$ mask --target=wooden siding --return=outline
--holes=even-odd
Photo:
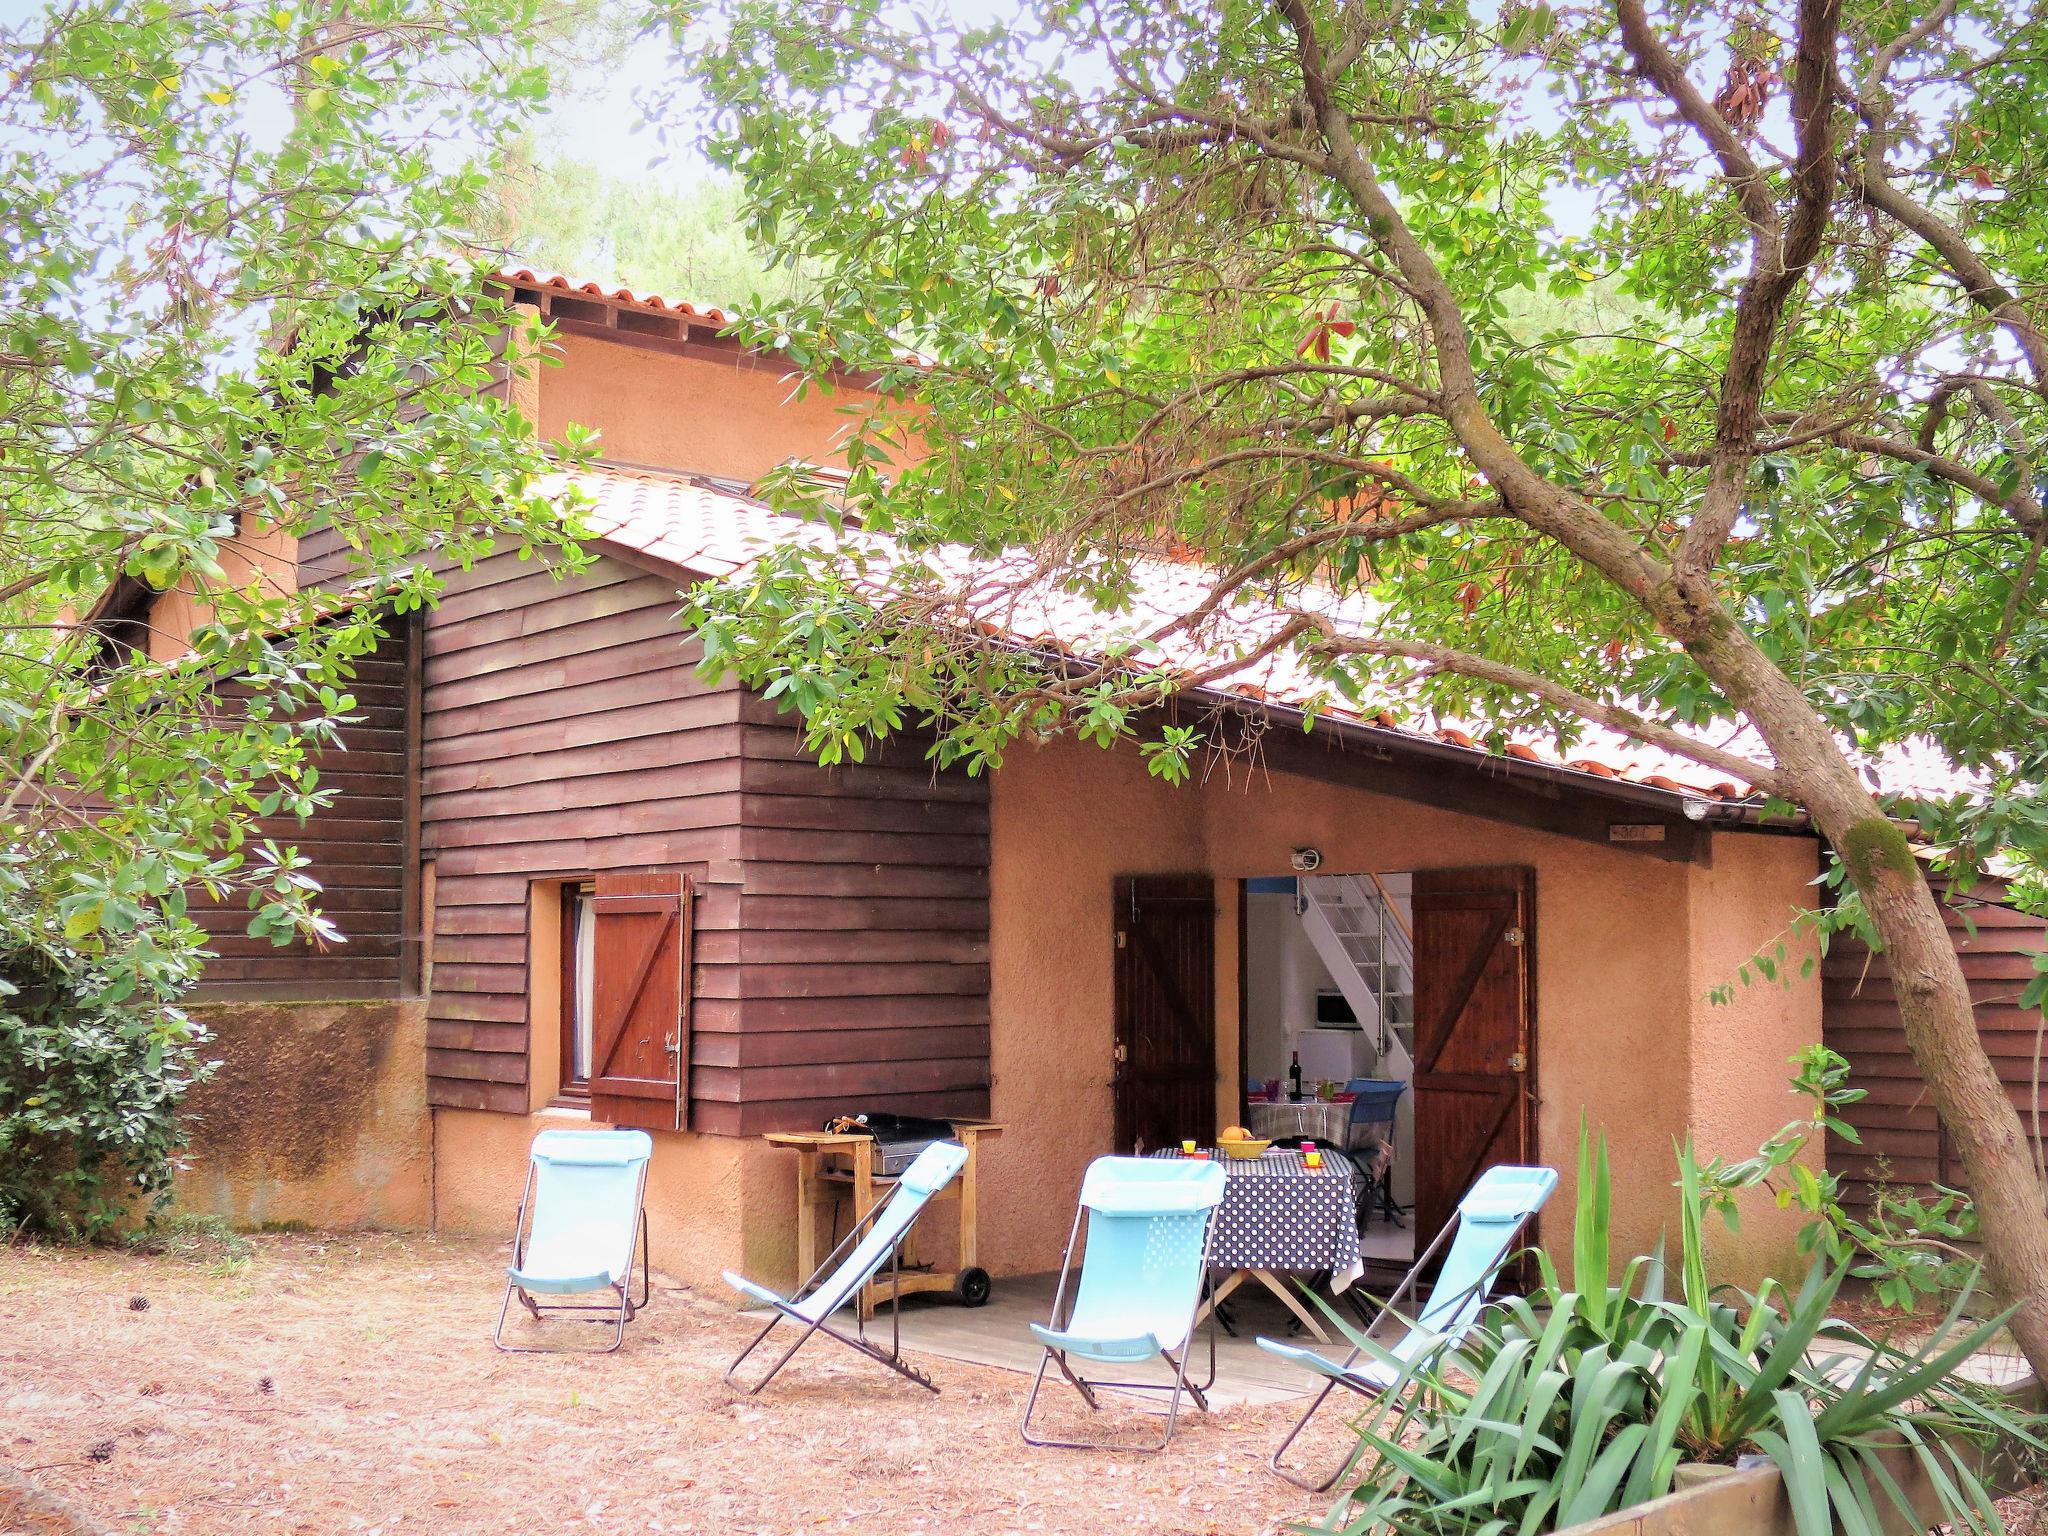
[[[915,737],[894,741],[866,763],[822,769],[804,752],[791,721],[765,700],[743,697],[739,908],[731,931],[699,931],[699,950],[729,956],[735,1008],[726,1016],[707,1006],[697,1016],[696,1126],[735,1133],[816,1126],[833,1113],[868,1108],[934,1115],[986,1115],[989,1106],[988,803],[987,779],[934,771]]]
[[[653,867],[687,872],[697,884],[690,1095],[692,1128],[731,1134],[814,1124],[843,1107],[985,1114],[988,1105],[987,806],[985,781],[933,774],[916,745],[893,747],[876,762],[826,771],[804,756],[789,722],[737,687],[706,685],[674,621],[677,582],[608,557],[566,582],[504,553],[454,576],[425,633],[421,850],[436,868],[428,1063],[430,1099],[437,1104],[516,1111],[528,1107],[528,900],[533,881]]]
[[[450,576],[447,594],[428,618],[424,645],[421,846],[435,868],[427,1069],[432,1103],[519,1112],[528,1106],[529,898],[533,882],[646,867],[688,872],[703,894],[695,918],[702,929],[729,928],[737,913],[739,695],[701,681],[674,621],[678,584],[607,558],[565,580],[506,551]],[[698,955],[692,987],[698,997],[730,993],[716,952]]]
[[[1926,1086],[1908,1051],[1886,960],[1848,935],[1833,942],[1823,970],[1823,1041],[1850,1061],[1850,1084],[1869,1093],[1844,1116],[1862,1138],[1859,1146],[1831,1137],[1827,1152],[1830,1167],[1843,1174],[1845,1200],[1854,1207],[1868,1206],[1873,1187],[1882,1182],[1919,1188],[1938,1183],[1960,1187],[1961,1167],[1936,1117]],[[2030,953],[2048,946],[2044,922],[2007,906],[1968,903],[1946,908],[1947,921],[1970,986],[1982,1040],[2029,1132],[2035,1123],[2034,1075],[2041,1014],[2018,1008],[2017,997],[2032,973]]]
[[[358,574],[356,555],[340,532],[331,524],[324,521],[298,535],[297,547],[297,581],[301,589],[337,589],[344,586]]]
[[[287,813],[263,820],[259,835],[297,849],[311,860],[310,875],[324,888],[320,905],[345,934],[347,942],[320,949],[300,941],[281,948],[246,933],[250,913],[245,904],[215,905],[195,888],[189,908],[218,956],[207,963],[195,996],[202,1000],[377,998],[401,995],[418,969],[418,945],[408,941],[409,864],[405,840],[406,815],[409,622],[399,619],[376,651],[358,662],[350,688],[360,719],[340,731],[339,750],[328,749],[318,761],[322,785],[337,790],[334,802],[303,824]],[[247,689],[232,682],[222,687],[224,697],[246,696]]]

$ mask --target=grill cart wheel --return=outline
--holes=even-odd
[[[992,1281],[987,1271],[979,1267],[971,1266],[960,1271],[955,1279],[954,1290],[956,1297],[962,1305],[976,1309],[986,1304],[992,1292]]]

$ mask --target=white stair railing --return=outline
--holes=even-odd
[[[1306,934],[1364,1030],[1373,1037],[1378,1050],[1380,1076],[1404,1079],[1412,1077],[1413,937],[1389,890],[1373,875],[1304,876],[1298,883],[1300,917]]]

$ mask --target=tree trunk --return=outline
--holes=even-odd
[[[1737,626],[1724,620],[1710,637],[1687,647],[1765,737],[1790,794],[1804,805],[1843,861],[1881,940],[1909,1048],[1961,1163],[1980,1221],[1980,1236],[1989,1279],[2004,1302],[2017,1305],[2010,1328],[2037,1377],[2048,1382],[2048,1208],[2024,1126],[1982,1044],[1963,970],[1927,875],[1902,834],[1868,791],[1832,733],[1791,681]]]

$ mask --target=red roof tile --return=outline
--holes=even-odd
[[[672,568],[679,577],[725,578],[773,548],[801,540],[823,547],[835,538],[824,526],[796,521],[759,502],[676,474],[603,468],[553,476],[548,493],[565,496],[572,482],[588,500],[588,530],[601,543]],[[921,560],[948,576],[978,575],[991,593],[986,612],[963,608],[956,622],[983,634],[1069,655],[1099,656],[1192,609],[1208,591],[1203,570],[1163,559],[1138,560],[1130,614],[1105,615],[1081,598],[1028,585],[1036,567],[1024,554],[987,559],[943,550],[924,552]],[[1214,697],[1248,698],[1493,756],[1478,743],[1489,731],[1473,722],[1453,722],[1380,701],[1356,707],[1286,654],[1247,659],[1242,674],[1217,677],[1204,691]],[[1650,747],[1602,727],[1586,726],[1572,745],[1569,759],[1545,737],[1507,742],[1498,756],[1673,793],[1723,800],[1754,799],[1754,791],[1677,754]],[[1273,611],[1249,600],[1219,614],[1197,641],[1179,637],[1148,660],[1181,671],[1206,670],[1252,652],[1275,619]],[[1981,787],[1927,744],[1894,748],[1865,763],[1884,791],[1896,795],[1948,795]],[[1745,727],[1716,738],[1720,749],[1763,760],[1762,743]],[[848,535],[862,538],[884,572],[897,551],[873,535]],[[1332,614],[1360,606],[1325,594]],[[1386,691],[1399,695],[1404,685],[1390,677]]]
[[[496,270],[492,275],[507,284],[529,286],[703,320],[722,328],[738,317],[723,308],[668,299],[653,293],[641,293],[628,287],[523,267],[509,267]]]

